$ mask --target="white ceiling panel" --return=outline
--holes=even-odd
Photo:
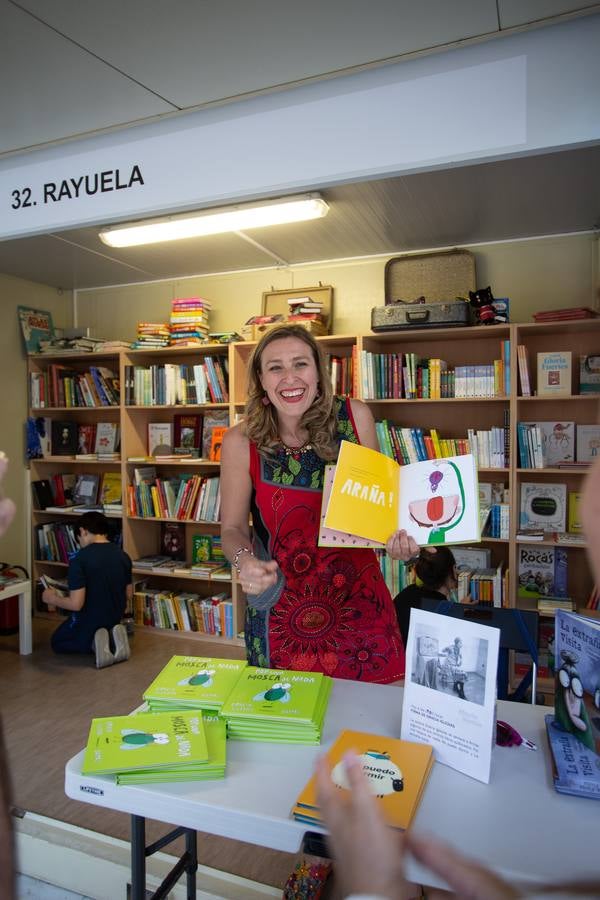
[[[7,0],[0,0],[0,123],[0,153],[52,141],[173,111],[173,106],[39,22]]]
[[[498,12],[501,28],[505,29],[542,21],[546,19],[572,13],[592,12],[600,6],[597,2],[586,2],[586,0],[498,0]]]
[[[420,0],[419,4],[409,0],[303,0],[259,0],[253,4],[237,0],[112,0],[51,0],[15,0],[22,9],[27,9],[54,28],[181,108],[186,108],[313,77],[479,36],[499,32],[495,0]]]

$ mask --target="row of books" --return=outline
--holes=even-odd
[[[167,363],[147,366],[131,365],[125,366],[125,404],[141,406],[218,403],[225,403],[229,401],[228,381],[228,364],[227,357],[223,355],[205,355],[194,365]]]
[[[330,374],[332,387],[334,394],[345,396],[354,396],[354,377],[355,367],[354,356],[332,356],[327,359]]]
[[[503,357],[488,364],[449,367],[447,362],[439,358],[422,359],[413,352],[374,353],[366,350],[361,351],[361,363],[362,391],[364,399],[402,399],[489,398],[510,395],[510,343],[502,340]]]
[[[402,465],[425,460],[473,454],[479,468],[503,468],[509,466],[507,457],[509,440],[508,427],[492,427],[489,431],[469,429],[467,438],[441,438],[436,429],[432,428],[427,435],[421,427],[401,427],[386,420],[376,421],[376,431],[382,452]]]
[[[176,631],[201,633],[229,638],[234,638],[233,617],[233,607],[231,597],[225,592],[219,592],[205,598],[194,592],[170,591],[147,586],[143,583],[135,586],[133,598],[133,612],[135,624]]]
[[[458,575],[457,593],[459,602],[471,602],[486,606],[501,607],[507,604],[506,581],[502,563],[495,568],[475,569],[459,568]]]
[[[43,523],[36,526],[34,532],[34,554],[35,560],[68,564],[73,555],[80,549],[77,537],[77,523],[68,522],[57,522]],[[111,533],[111,541],[122,547],[122,532],[119,524],[111,523],[115,526]]]
[[[206,340],[209,332],[209,313],[212,307],[209,301],[199,297],[191,297],[187,298],[172,298],[169,331],[169,342],[171,346],[192,346]]]
[[[573,389],[573,355],[571,351],[541,351],[536,354],[536,370],[537,378],[534,390],[529,363],[529,351],[525,345],[518,345],[517,352],[519,379],[522,396],[558,396],[570,396]],[[600,355],[595,354],[579,355],[578,390],[580,394],[600,393]]]
[[[53,512],[74,507],[94,507],[98,506],[114,511],[116,506],[122,508],[121,472],[87,473],[64,473],[52,474],[48,479],[35,480],[31,482],[33,504],[35,509]]]
[[[135,469],[135,483],[128,485],[128,511],[130,515],[146,518],[170,518],[193,521],[218,522],[220,511],[220,476],[207,476],[184,474],[161,479],[155,475],[140,475],[141,469]],[[154,467],[145,467],[146,471]]]
[[[573,421],[539,421],[537,422],[518,422],[517,433],[520,467],[525,468],[561,467],[576,464],[587,464],[593,462],[600,453],[600,424],[577,424]]]
[[[76,458],[102,458],[117,455],[120,443],[120,425],[116,422],[78,423],[75,419],[59,420],[46,416],[33,417],[31,424],[39,440],[37,455],[29,458],[45,458],[52,456],[72,456]]]
[[[495,503],[488,507],[480,505],[482,532],[482,536],[498,539],[509,540],[510,506],[508,503]]]
[[[104,366],[91,366],[86,371],[81,372],[63,364],[51,363],[44,372],[30,372],[30,404],[33,409],[48,408],[70,408],[79,407],[94,408],[104,406],[118,406],[120,401],[119,378],[114,372]]]

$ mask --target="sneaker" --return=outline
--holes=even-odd
[[[106,628],[100,628],[95,633],[93,642],[96,662],[96,668],[100,669],[111,665],[115,662],[115,658],[109,648],[109,636]]]
[[[130,656],[130,650],[126,627],[122,624],[116,624],[112,630],[112,635],[115,649],[114,654],[114,662],[116,663],[128,660]]]

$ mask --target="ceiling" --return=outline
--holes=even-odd
[[[323,59],[339,72],[357,58],[366,66],[390,54],[433,49],[501,34],[503,29],[525,27],[532,4],[502,0],[461,0],[453,5],[453,15],[444,14],[446,0],[422,0],[418,10],[406,0],[372,0],[375,5],[349,0],[353,17],[341,18],[333,0],[306,0],[302,18],[288,0],[261,0],[262,6],[250,7],[232,0],[175,0],[175,7],[160,0],[105,0],[100,4],[81,0],[0,0],[0,80],[12,86],[0,98],[0,152],[9,153],[86,133],[150,119],[242,94],[243,84],[255,91],[325,75]],[[79,228],[63,232],[0,242],[0,272],[67,290],[193,275],[344,258],[590,230],[600,227],[600,145],[380,179],[319,189],[331,208],[324,220],[129,249],[114,250],[101,243],[95,228]],[[291,22],[302,39],[282,43],[276,54],[263,12],[274,29],[287,33]],[[579,6],[586,12],[598,10],[598,3],[545,2],[544,6],[558,14]],[[242,45],[247,46],[250,33],[255,58],[232,64]],[[403,29],[385,27],[387,20],[373,15],[374,8],[402,22]],[[228,27],[233,10],[245,10],[237,28]],[[209,60],[212,82],[199,66]],[[314,16],[320,16],[321,29],[311,29]],[[215,39],[217,34],[229,36],[226,44]]]
[[[53,234],[0,242],[0,272],[64,289],[78,289],[151,280],[377,254],[396,254],[405,251],[591,230],[600,227],[600,146],[336,186],[320,191],[331,207],[327,217],[316,221],[249,231],[242,234],[221,235],[118,250],[103,245],[95,228],[87,227]]]

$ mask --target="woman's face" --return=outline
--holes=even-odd
[[[318,392],[318,373],[311,348],[300,339],[292,336],[275,340],[266,347],[261,356],[261,364],[260,383],[277,412],[286,416],[301,417],[312,404]]]

